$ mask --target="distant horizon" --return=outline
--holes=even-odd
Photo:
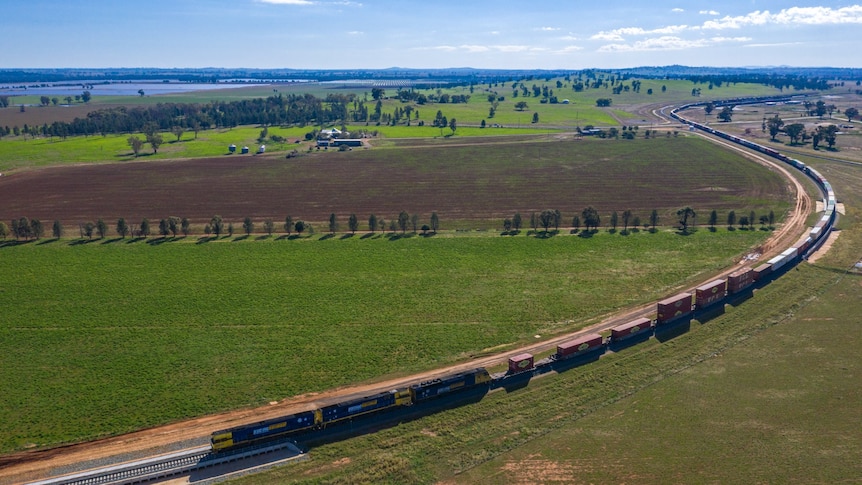
[[[455,65],[482,69],[551,70],[620,69],[641,66],[683,65],[722,68],[770,66],[862,68],[862,56],[854,55],[860,45],[858,32],[862,23],[862,4],[845,1],[799,0],[790,5],[780,0],[730,0],[720,3],[702,0],[654,5],[626,0],[602,4],[575,2],[526,4],[512,0],[465,2],[442,0],[431,3],[396,2],[392,0],[191,0],[90,0],[84,5],[63,0],[36,0],[4,4],[5,38],[19,41],[0,58],[0,69],[84,69],[88,66],[149,66],[153,68],[205,69],[223,65],[225,69],[365,70],[377,69],[452,69]]]

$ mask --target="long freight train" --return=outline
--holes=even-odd
[[[436,379],[287,416],[215,432],[211,435],[212,451],[220,452],[321,429],[373,413],[380,413],[475,389],[485,389],[529,373],[542,373],[565,361],[580,363],[579,359],[596,358],[610,347],[628,345],[648,338],[655,332],[692,319],[696,312],[720,307],[730,298],[742,293],[751,291],[753,285],[764,285],[806,257],[825,241],[835,221],[836,197],[830,183],[816,170],[769,147],[763,146],[684,118],[680,114],[683,110],[707,103],[696,103],[676,108],[670,113],[673,118],[692,127],[733,142],[775,158],[801,171],[815,181],[823,193],[824,213],[817,223],[792,246],[768,261],[756,267],[745,267],[724,278],[709,282],[695,289],[694,293],[686,292],[658,301],[654,318],[641,317],[612,328],[608,337],[595,333],[582,336],[558,345],[554,354],[537,361],[531,353],[520,353],[509,358],[507,372],[493,375],[481,367]],[[740,104],[760,102],[781,101],[785,98],[752,99],[726,101],[722,104]]]

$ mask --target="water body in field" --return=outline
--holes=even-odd
[[[302,80],[254,81],[248,80],[236,80],[234,81],[221,81],[217,83],[187,83],[176,81],[167,82],[157,81],[119,81],[115,82],[97,81],[84,81],[73,83],[66,82],[60,83],[0,84],[0,95],[74,96],[79,95],[85,90],[89,91],[94,96],[137,96],[142,89],[146,95],[153,95],[191,92],[205,90],[215,90],[269,85],[276,82],[280,84],[306,82]]]

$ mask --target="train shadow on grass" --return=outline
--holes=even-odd
[[[680,319],[682,320],[661,325],[655,328],[655,338],[662,343],[669,341],[688,332],[691,327],[691,320],[687,318]]]

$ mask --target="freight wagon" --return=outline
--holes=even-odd
[[[750,286],[754,283],[754,273],[751,267],[745,267],[729,275],[727,282],[728,293],[731,294],[739,293]]]
[[[534,356],[528,353],[522,353],[508,359],[508,374],[515,374],[533,369],[534,365]]]
[[[604,342],[603,338],[600,334],[592,333],[558,345],[556,354],[555,355],[556,359],[565,359],[588,353],[592,351],[603,347]]]
[[[689,315],[693,312],[692,301],[692,293],[682,293],[658,302],[657,307],[657,311],[656,326],[666,324]]]
[[[708,283],[697,288],[695,297],[697,309],[702,309],[719,302],[723,300],[726,294],[727,288],[727,280],[721,279]]]
[[[652,330],[652,321],[647,318],[639,318],[612,328],[610,340],[612,342],[619,342],[643,334]]]

